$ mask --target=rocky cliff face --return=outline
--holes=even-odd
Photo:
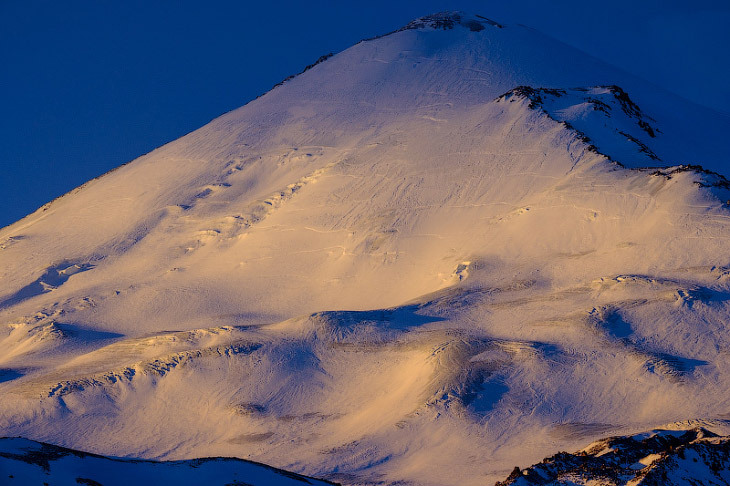
[[[527,485],[583,485],[602,484],[614,486],[625,485],[637,486],[712,485],[726,484],[730,476],[730,438],[719,436],[700,427],[688,430],[657,430],[632,436],[618,436],[600,440],[573,454],[562,452],[545,459],[540,463],[521,470],[517,467],[505,481],[496,482],[496,486]]]

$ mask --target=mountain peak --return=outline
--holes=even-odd
[[[459,11],[443,11],[415,19],[397,31],[432,28],[433,29],[449,30],[457,26],[465,27],[472,31],[480,31],[489,26],[503,28],[502,25],[486,17],[476,14],[472,14]]]
[[[728,125],[582,52],[527,28],[500,28],[484,17],[449,11],[417,19],[399,32],[346,49],[251,103],[88,184],[0,232],[0,431],[103,455],[170,460],[232,455],[350,484],[476,485],[489,483],[562,450],[577,450],[609,433],[631,434],[695,417],[725,436],[730,370],[730,262],[729,182],[694,166],[726,172]],[[625,468],[623,451],[574,459],[600,472],[604,464],[621,473],[655,453],[677,458],[657,440],[635,446]],[[569,470],[573,463],[558,456],[549,472]]]

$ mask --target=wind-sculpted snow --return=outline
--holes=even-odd
[[[0,302],[0,308],[14,305],[32,297],[48,292],[55,289],[62,284],[71,276],[77,273],[92,269],[93,265],[86,263],[80,263],[62,262],[48,268],[38,279],[22,288],[4,300]]]
[[[702,419],[724,434],[730,387],[730,260],[730,186],[725,178],[727,119],[676,98],[529,29],[493,23],[482,17],[449,13],[417,20],[401,31],[361,43],[314,66],[251,103],[52,202],[0,232],[0,432],[107,455],[172,460],[231,455],[349,484],[477,484],[504,479],[515,466],[525,467],[560,450],[574,450],[599,437],[651,429],[670,422]]]

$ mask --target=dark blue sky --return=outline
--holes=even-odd
[[[522,23],[552,35],[690,99],[730,114],[730,92],[727,80],[730,75],[730,1],[612,1],[607,2],[524,0],[519,2],[461,1],[411,1],[326,2],[166,1],[62,1],[0,0],[0,222],[0,227],[17,220],[48,201],[94,177],[197,128],[221,114],[248,102],[287,76],[297,72],[323,54],[342,50],[364,38],[391,31],[416,17],[441,10],[460,9],[479,13],[506,23]]]

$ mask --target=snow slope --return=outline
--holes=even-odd
[[[207,456],[235,456],[345,483],[479,484],[505,478],[515,465],[526,466],[560,450],[572,450],[608,433],[629,433],[676,421],[702,419],[720,432],[726,425],[730,385],[728,181],[724,137],[730,127],[729,119],[675,97],[528,28],[500,24],[475,15],[448,13],[417,20],[400,31],[360,43],[320,63],[249,104],[54,201],[0,233],[0,435],[19,436],[106,455],[173,460]]]
[[[113,459],[18,438],[2,438],[0,442],[0,476],[3,484],[13,485],[50,484],[61,486],[83,484],[94,486],[103,485],[107,486],[137,484],[216,485],[285,485],[300,486],[304,484],[317,485],[331,485],[335,483],[318,480],[239,459],[207,458],[188,461],[161,462]]]

